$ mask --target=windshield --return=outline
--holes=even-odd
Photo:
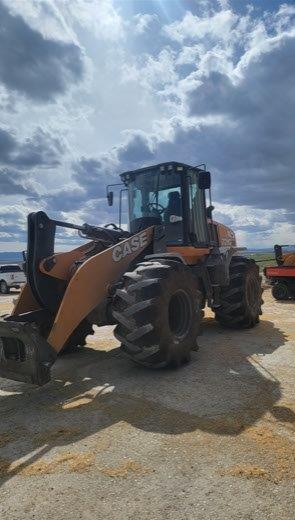
[[[16,265],[6,265],[4,266],[0,266],[1,273],[2,272],[7,272],[5,273],[16,272],[21,272],[22,270],[20,266]]]
[[[180,243],[183,241],[182,214],[181,172],[167,171],[162,172],[158,169],[151,169],[138,174],[129,182],[129,194],[130,222],[139,218],[156,217],[166,226],[167,243]]]

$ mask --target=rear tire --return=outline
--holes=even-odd
[[[10,289],[7,284],[5,280],[1,280],[0,285],[0,293],[3,294],[9,294],[10,290]]]
[[[127,272],[123,277],[121,288],[117,289],[113,302],[113,316],[117,323],[114,333],[115,337],[121,342],[121,350],[136,363],[152,368],[160,368],[168,366],[177,367],[189,361],[191,350],[196,347],[197,337],[200,333],[200,327],[202,315],[201,304],[202,295],[198,288],[198,280],[192,273],[190,268],[178,262],[157,260],[144,262],[138,265],[133,272]]]
[[[222,289],[221,294],[221,307],[216,308],[215,315],[216,319],[224,326],[230,328],[253,328],[259,321],[259,317],[262,313],[261,307],[263,303],[262,297],[261,276],[259,276],[259,269],[255,261],[247,258],[234,256],[231,261],[230,268],[230,282],[228,286]]]
[[[279,282],[277,282],[272,288],[272,296],[277,300],[288,300],[290,297],[290,295],[288,287],[285,283]]]

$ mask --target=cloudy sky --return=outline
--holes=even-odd
[[[206,163],[212,173],[215,219],[233,227],[242,246],[267,247],[277,243],[294,243],[294,234],[295,98],[295,3],[270,0],[100,0],[0,0],[0,250],[19,250],[25,243],[27,212],[42,209],[46,210],[50,216],[78,223],[104,224],[114,219],[115,207],[111,215],[105,200],[105,184],[116,180],[121,171],[163,161],[175,160],[192,164]],[[64,246],[64,239],[59,237],[60,246]]]

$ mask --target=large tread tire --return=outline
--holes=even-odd
[[[117,289],[113,301],[113,316],[117,323],[114,333],[115,337],[121,342],[121,350],[136,363],[152,368],[160,368],[168,366],[177,367],[190,360],[190,351],[197,348],[197,337],[200,333],[200,326],[203,313],[201,309],[202,294],[198,289],[198,281],[188,266],[176,261],[154,260],[138,264],[134,271],[125,273],[123,277],[121,287]]]
[[[263,303],[262,296],[262,289],[261,284],[262,278],[259,274],[259,269],[255,261],[244,257],[238,257],[234,256],[231,261],[230,268],[230,282],[228,286],[222,289],[221,294],[221,306],[216,309],[215,314],[216,319],[225,327],[239,329],[254,327],[259,321],[259,317],[262,313],[261,307]]]

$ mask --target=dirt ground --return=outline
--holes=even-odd
[[[88,348],[60,358],[54,367],[52,381],[41,389],[0,378],[0,519],[118,520],[199,519],[281,520],[294,518],[294,395],[294,331],[295,303],[275,302],[266,289],[264,311],[261,323],[254,330],[237,332],[222,329],[207,311],[199,352],[193,352],[192,362],[178,371],[150,371],[136,367],[119,352],[110,327],[101,328],[89,339]],[[6,312],[11,307],[13,295],[0,297],[0,310]]]

